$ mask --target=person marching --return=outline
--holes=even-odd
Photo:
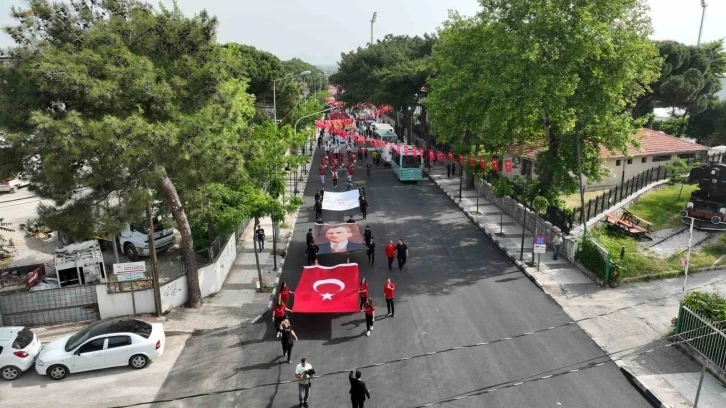
[[[367,298],[366,301],[364,310],[366,322],[366,326],[367,330],[366,332],[366,336],[370,336],[370,333],[373,328],[375,317],[375,306],[372,298]]]
[[[372,161],[373,160],[376,164],[376,166],[378,166],[377,157],[378,154],[377,151],[374,150],[371,154]]]
[[[387,257],[389,270],[392,270],[392,266],[394,258],[396,251],[396,247],[391,239],[389,242],[386,246],[385,249],[385,256]]]
[[[370,179],[371,175],[371,171],[372,167],[371,163],[368,161],[367,160],[366,168],[367,178]]]
[[[314,206],[315,214],[315,218],[321,218],[322,216],[322,200],[317,200]]]
[[[372,231],[371,231],[369,226],[366,226],[363,235],[366,246],[368,246],[372,237]]]
[[[277,304],[273,306],[273,321],[277,334],[277,338],[281,337],[281,332],[280,326],[281,322],[287,318],[287,312],[292,313],[292,310],[288,309],[283,301],[281,297],[280,297]]]
[[[326,170],[324,165],[322,163],[319,167],[319,172],[321,184],[325,185],[325,176]]]
[[[294,345],[294,342],[298,340],[298,339],[295,333],[291,328],[289,320],[286,319],[281,322],[281,336],[280,338],[283,351],[283,357],[287,356],[287,364],[291,364],[291,352]]]
[[[352,408],[364,408],[364,405],[366,398],[370,399],[370,393],[365,383],[361,379],[362,373],[358,370],[351,370],[349,374],[349,380],[351,387],[350,392],[351,396]]]
[[[346,184],[346,191],[350,191],[356,188],[355,187],[354,185],[353,185],[351,180],[348,180]]]
[[[332,176],[333,181],[333,185],[335,189],[337,189],[338,181],[338,175],[336,170],[338,169],[336,168],[334,168]]]
[[[368,160],[368,151],[367,146],[365,149],[364,147],[363,153],[364,159]]]
[[[349,165],[347,169],[347,172],[348,182],[351,182],[354,174],[354,170],[352,165]]]
[[[314,374],[313,368],[311,364],[307,363],[306,358],[302,358],[301,363],[297,365],[295,371],[295,375],[298,380],[298,387],[300,407],[307,408],[311,385],[311,379]]]
[[[398,261],[399,271],[401,271],[406,262],[408,255],[408,250],[407,246],[402,239],[399,239],[399,243],[396,247],[397,257]]]
[[[357,152],[357,156],[359,161],[363,159],[363,149],[362,147],[358,147]]]
[[[355,223],[357,222],[353,219],[353,215],[350,215],[348,221],[347,219],[346,223],[351,223],[349,224]]]
[[[387,277],[384,286],[383,291],[387,306],[388,313],[387,316],[391,317],[395,317],[394,301],[395,295],[395,284],[391,282],[390,277]]]
[[[359,304],[361,311],[364,311],[364,308],[366,304],[366,300],[368,299],[368,291],[369,287],[367,283],[366,277],[362,277],[358,289],[360,300]]]
[[[290,294],[294,294],[294,293],[284,281],[281,284],[279,292],[280,298],[286,306]]]
[[[320,191],[318,188],[318,191],[317,189],[314,197],[314,201],[316,202],[321,199]]]
[[[310,241],[311,242],[308,242],[306,251],[308,266],[310,266],[314,264],[316,259],[319,248],[314,242]]]
[[[451,178],[451,163],[447,163],[446,167],[447,171],[447,178]]]
[[[359,202],[359,206],[361,211],[362,219],[366,219],[367,217],[368,202],[365,196],[362,196]]]
[[[374,265],[375,255],[375,243],[373,237],[372,238],[371,236],[370,241],[367,245],[367,251],[369,263],[372,267]]]

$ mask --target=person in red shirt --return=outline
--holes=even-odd
[[[362,160],[363,152],[363,148],[358,146],[357,153],[358,160]]]
[[[363,151],[364,155],[364,157],[367,161],[368,154],[368,151],[367,147],[366,148],[365,147]]]
[[[319,167],[319,173],[321,182],[324,186],[325,182],[325,174],[326,170],[324,165],[322,163]]]
[[[392,266],[394,258],[396,251],[396,247],[393,242],[394,241],[389,241],[385,248],[385,256],[387,257],[388,261],[389,270],[392,270]]]
[[[352,180],[353,174],[354,176],[354,171],[352,165],[349,165],[347,169],[347,173],[348,181],[351,182]]]
[[[281,284],[279,292],[280,296],[280,298],[283,302],[286,305],[290,294],[294,294],[294,292],[290,290],[289,286],[283,281]]]
[[[369,336],[374,324],[375,316],[375,306],[372,298],[368,298],[366,302],[364,311],[365,315],[367,329],[366,336]]]
[[[288,309],[283,301],[281,297],[280,297],[277,304],[273,306],[273,320],[277,334],[278,339],[282,335],[280,326],[282,321],[287,318],[287,312],[292,313],[292,310]]]
[[[360,307],[361,311],[363,311],[368,297],[368,286],[366,278],[362,278],[360,283],[359,286],[358,290],[360,298]]]
[[[395,289],[395,284],[391,282],[390,276],[388,277],[384,286],[383,291],[387,306],[388,312],[387,316],[394,317],[395,313],[394,307]]]

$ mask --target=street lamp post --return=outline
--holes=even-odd
[[[370,45],[373,45],[373,26],[376,20],[377,14],[377,12],[374,12],[372,16],[372,18],[370,22],[371,23],[370,36]]]
[[[702,32],[705,15],[706,8],[708,5],[705,0],[701,0],[702,14],[697,43],[697,46],[700,46]]]
[[[276,100],[276,82],[281,80],[288,79],[300,76],[306,76],[311,74],[311,71],[303,71],[298,74],[288,76],[276,79],[273,80],[273,112],[274,122],[277,126],[277,121]]]

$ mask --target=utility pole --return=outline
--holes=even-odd
[[[585,217],[584,206],[584,188],[582,170],[581,148],[580,133],[580,126],[579,121],[576,124],[576,135],[577,155],[577,159],[579,179],[581,206],[580,213],[581,211],[581,220],[583,227],[584,232],[583,236],[587,236],[587,229]]]
[[[698,37],[697,42],[697,46],[700,46],[702,32],[707,4],[705,0],[701,0],[702,14]]]
[[[370,34],[370,44],[372,47],[373,43],[373,26],[376,20],[377,14],[377,12],[374,12],[370,21],[371,25]]]
[[[148,224],[148,235],[150,258],[151,256],[153,284],[155,299],[156,316],[162,316],[162,308],[160,291],[157,256],[155,247],[154,230],[151,203],[147,202],[146,212]]]

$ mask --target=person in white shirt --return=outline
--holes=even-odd
[[[308,403],[310,391],[311,380],[312,376],[307,373],[313,369],[312,365],[306,362],[306,358],[302,358],[301,363],[297,365],[295,371],[295,375],[298,380],[299,399],[300,407],[308,407]]]

